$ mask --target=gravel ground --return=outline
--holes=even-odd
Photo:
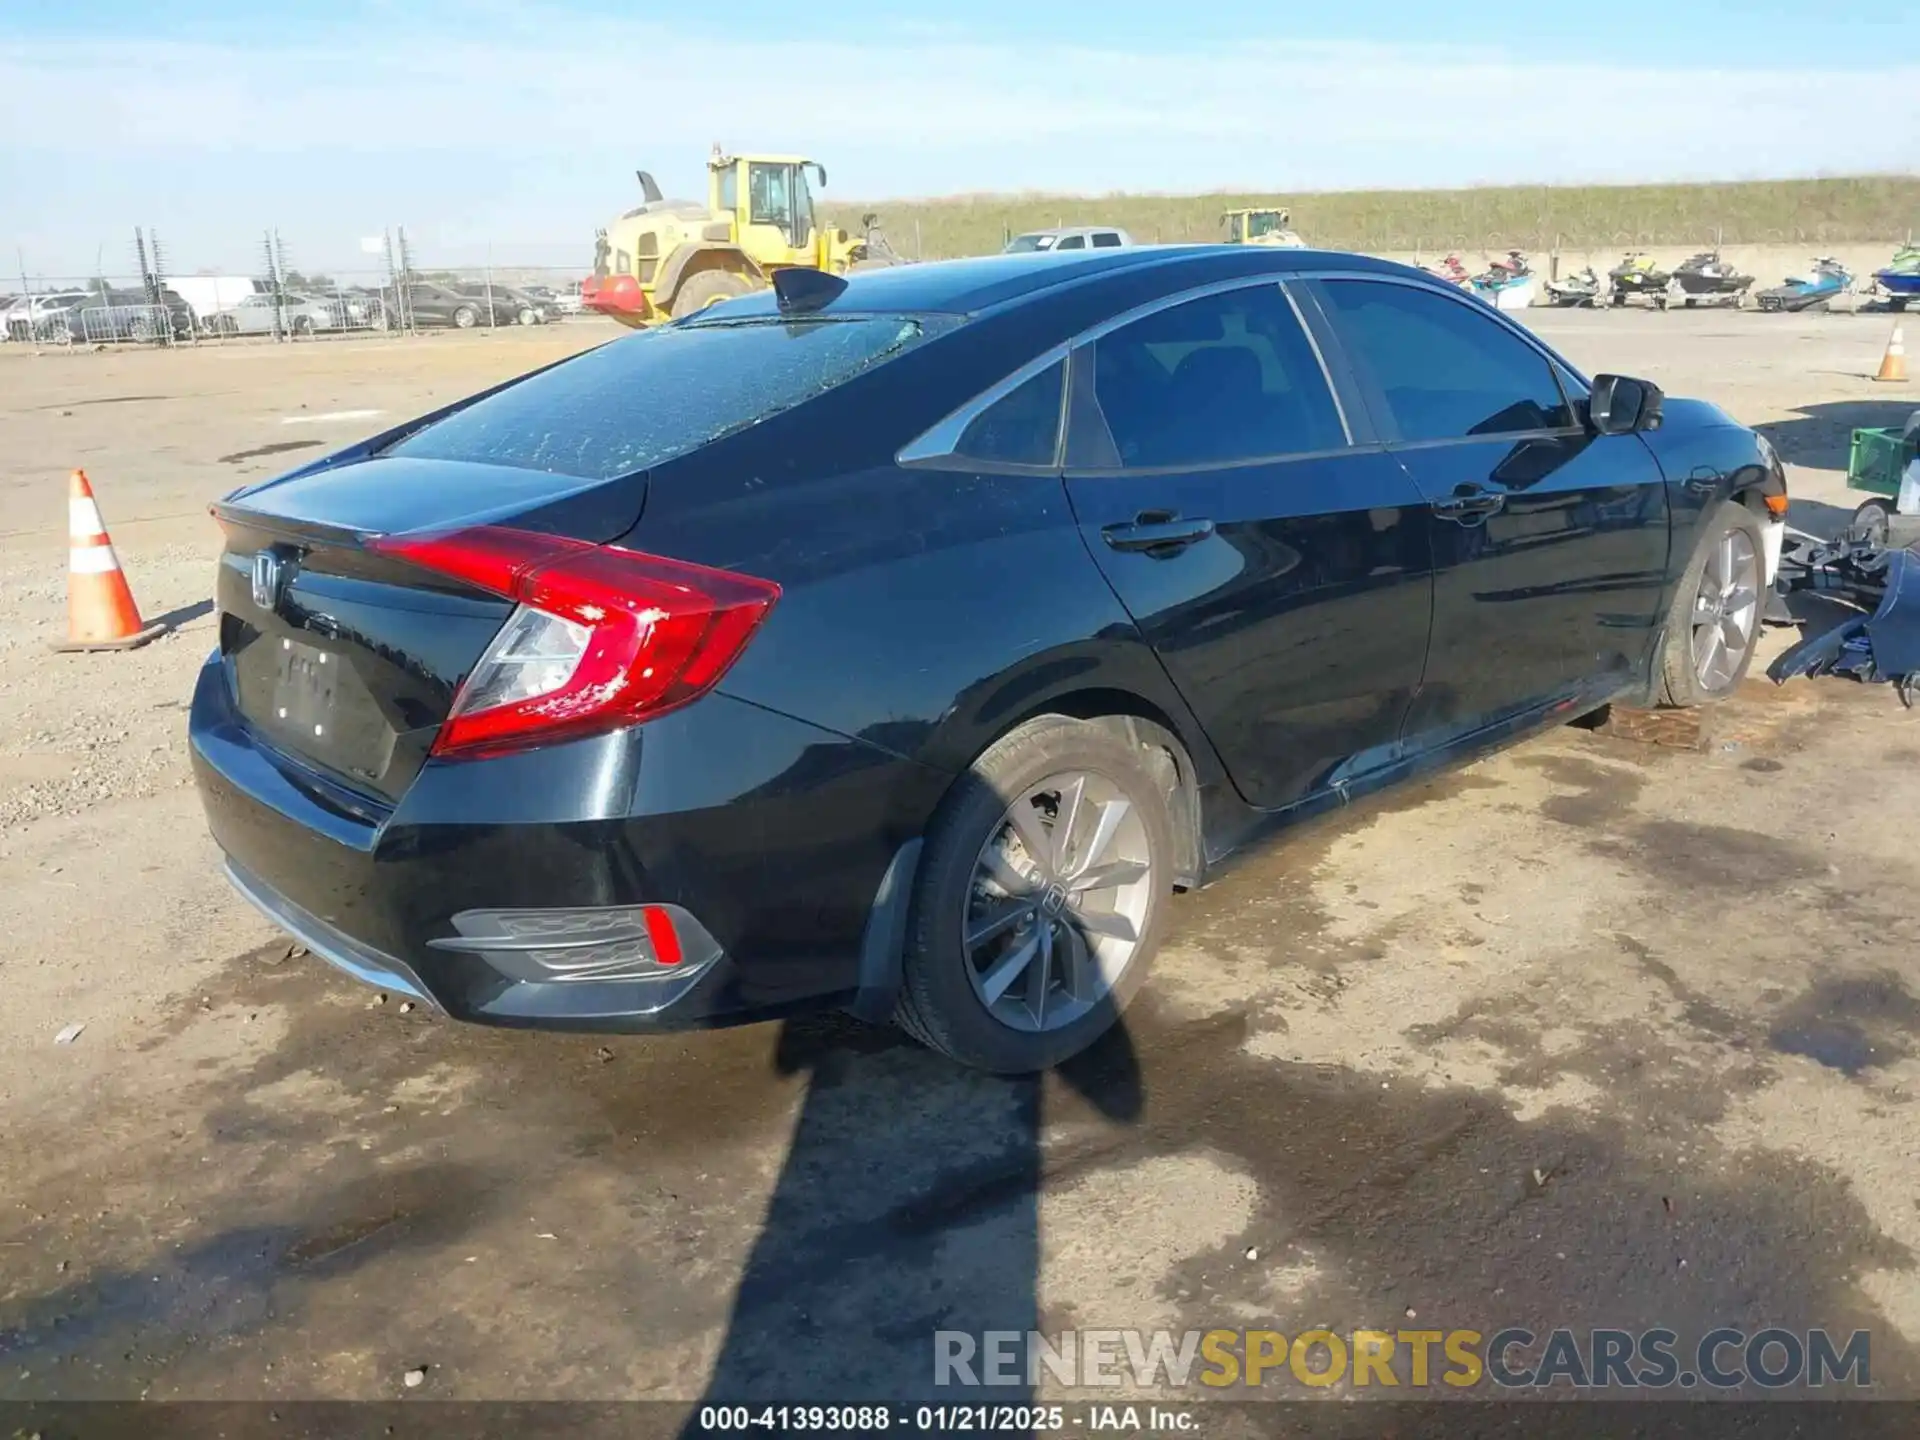
[[[420,339],[0,359],[0,1036],[0,1397],[694,1398],[708,1391],[866,1400],[923,1386],[933,1330],[1080,1326],[1500,1329],[1504,1324],[1869,1329],[1880,1394],[1920,1388],[1920,1159],[1915,812],[1920,792],[1920,726],[1883,688],[1750,682],[1701,752],[1658,749],[1570,729],[1307,827],[1176,908],[1175,934],[1125,1028],[1070,1072],[1019,1085],[956,1073],[892,1034],[830,1019],[650,1041],[482,1032],[384,1002],[291,949],[219,882],[185,765],[183,700],[215,627],[206,601],[216,540],[205,505],[236,483],[612,333],[592,320],[546,330]],[[1798,522],[1827,529],[1852,507],[1840,475],[1852,426],[1900,423],[1920,393],[1868,384],[1888,329],[1878,317],[1534,313],[1536,326],[1584,368],[1642,374],[1764,426],[1791,463]],[[52,656],[64,624],[64,474],[85,465],[145,616],[172,619],[170,637],[128,655]]]

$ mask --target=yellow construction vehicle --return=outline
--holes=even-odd
[[[877,232],[875,216],[868,214],[860,237],[817,223],[809,178],[824,189],[827,174],[820,164],[804,157],[772,154],[730,155],[716,145],[708,161],[707,204],[665,199],[650,173],[637,171],[644,201],[598,233],[593,273],[581,286],[582,305],[637,328],[666,321],[769,284],[781,268],[802,267],[840,274],[869,265],[901,263]]]
[[[1289,212],[1283,209],[1245,208],[1226,211],[1221,217],[1226,233],[1226,243],[1305,248],[1305,242],[1291,229]]]

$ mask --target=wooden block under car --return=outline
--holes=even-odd
[[[1616,703],[1606,707],[1603,713],[1595,717],[1589,727],[1597,733],[1676,749],[1705,750],[1711,747],[1714,707],[1705,706],[1688,709],[1641,709]]]

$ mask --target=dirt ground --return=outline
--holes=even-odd
[[[1122,1032],[1068,1072],[1025,1085],[960,1074],[895,1035],[830,1018],[660,1040],[569,1038],[465,1028],[379,999],[290,946],[223,885],[189,779],[182,725],[190,678],[213,641],[210,500],[238,483],[609,334],[591,320],[535,332],[156,353],[0,355],[0,1396],[26,1398],[882,1397],[926,1389],[933,1329],[1332,1327],[1624,1326],[1869,1329],[1878,1392],[1920,1395],[1920,846],[1920,722],[1881,687],[1749,681],[1703,752],[1658,749],[1571,729],[1307,827],[1176,908],[1176,931]],[[1641,374],[1763,425],[1792,465],[1797,524],[1830,529],[1853,503],[1841,482],[1850,428],[1903,421],[1920,390],[1869,385],[1889,328],[1879,317],[1536,312],[1528,318],[1584,368]],[[129,655],[52,656],[64,626],[66,470],[86,466],[144,614],[173,620],[173,636]]]

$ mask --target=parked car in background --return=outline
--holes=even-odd
[[[404,314],[417,328],[438,327],[470,328],[489,324],[488,309],[483,300],[456,288],[435,282],[414,281],[403,287]],[[513,318],[502,316],[504,322]]]
[[[364,980],[494,1025],[638,1031],[706,1027],[843,1004],[982,1070],[1029,1073],[1059,1064],[1113,1025],[1175,916],[1170,898],[1273,829],[1622,698],[1686,708],[1733,694],[1752,660],[1787,509],[1785,470],[1768,442],[1714,407],[1621,375],[1586,376],[1510,317],[1420,271],[1380,260],[1275,247],[1204,247],[957,260],[828,279],[795,270],[704,315],[598,347],[224,497],[217,636],[190,704],[190,749],[207,816],[237,889],[315,953]]]
[[[160,289],[158,304],[143,290],[127,289],[90,293],[62,313],[71,343],[146,342],[169,338],[184,340],[193,338],[198,322],[190,305],[172,289]]]
[[[577,282],[556,294],[555,301],[563,316],[578,315],[584,313],[585,307],[580,286]]]
[[[1030,232],[1013,237],[1006,245],[1003,253],[1052,252],[1067,252],[1094,249],[1131,247],[1134,243],[1126,231],[1110,227],[1064,227]]]
[[[541,303],[548,313],[548,319],[564,318],[569,313],[580,313],[581,306],[576,305],[569,310],[567,293],[543,284],[520,286],[525,293]]]
[[[460,293],[473,298],[482,308],[482,316],[488,324],[501,325],[511,324],[534,325],[560,320],[562,315],[556,304],[548,300],[543,300],[522,289],[495,283],[480,282],[456,287]]]
[[[333,307],[325,301],[287,292],[278,301],[269,293],[255,293],[207,318],[205,327],[209,333],[226,336],[282,333],[300,335],[340,328]]]
[[[9,340],[64,344],[72,339],[67,318],[69,312],[93,298],[92,292],[76,290],[22,297],[10,305],[5,315],[6,335]]]

